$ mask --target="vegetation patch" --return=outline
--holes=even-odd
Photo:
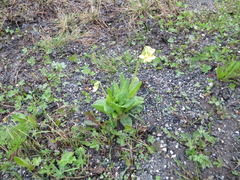
[[[201,1],[153,0],[98,0],[66,1],[44,0],[26,1],[2,0],[0,4],[0,156],[0,179],[238,179],[240,174],[239,139],[240,98],[239,23],[240,3],[236,0]]]

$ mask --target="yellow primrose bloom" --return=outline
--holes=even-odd
[[[156,58],[156,56],[154,56],[154,54],[156,50],[154,49],[149,46],[145,46],[143,50],[141,56],[140,54],[139,58],[142,59],[144,63],[150,62]]]
[[[100,83],[100,81],[96,81],[94,84],[94,86],[92,92],[96,92],[98,90]]]

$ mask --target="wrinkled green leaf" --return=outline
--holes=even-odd
[[[36,157],[38,158],[33,158],[32,160],[32,164],[35,166],[39,166],[42,160],[41,157]]]
[[[64,152],[64,154],[62,156],[60,161],[58,161],[58,165],[63,167],[67,165],[68,164],[72,164],[75,160],[76,162],[76,158],[74,157],[74,153],[72,152]]]
[[[99,111],[106,113],[104,109],[104,108],[106,104],[106,100],[105,99],[101,99],[96,101],[95,101],[93,105],[92,106]]]
[[[134,96],[134,103],[128,108],[126,108],[125,112],[127,112],[133,108],[134,107],[144,103],[144,98],[136,96],[135,98]]]
[[[137,114],[141,112],[143,108],[141,104],[140,104],[136,106],[131,109],[130,112],[133,114]]]
[[[123,126],[132,126],[132,121],[131,116],[130,118],[129,116],[125,118],[121,118],[120,121]]]

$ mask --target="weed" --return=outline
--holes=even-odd
[[[149,12],[151,8],[150,7],[156,2],[153,0],[130,0],[129,3],[129,5],[127,5],[127,11],[134,14],[134,15],[138,17],[140,15],[144,13],[145,13]]]
[[[193,173],[188,170],[187,167],[185,167],[183,163],[177,159],[174,159],[174,160],[179,168],[183,171],[183,173],[177,170],[174,170],[178,176],[179,176],[181,180],[197,180],[201,178],[199,177],[198,177],[198,173],[199,175],[197,168],[195,171],[197,175],[197,176],[193,175]]]
[[[202,71],[202,72],[206,73],[210,72],[208,71],[212,69],[212,67],[211,66],[204,64],[200,66],[202,67],[200,68]]]
[[[14,113],[16,114],[12,114],[12,118],[11,119],[15,124],[11,125],[13,126],[6,127],[8,126],[1,127],[0,131],[1,135],[0,142],[0,147],[6,152],[7,156],[8,157],[10,157],[14,152],[15,154],[17,150],[18,151],[25,146],[24,150],[28,150],[26,149],[30,146],[29,145],[26,141],[26,140],[29,135],[30,130],[37,127],[35,126],[37,126],[35,118],[31,116],[27,116],[23,114],[19,113]]]
[[[223,81],[232,81],[237,82],[237,80],[240,76],[240,61],[226,61],[224,64],[224,66],[219,67],[216,69],[216,73],[218,78],[219,79]]]
[[[109,57],[107,57],[97,56],[97,53],[95,52],[91,53],[92,54],[88,53],[85,53],[84,56],[86,58],[90,58],[90,60],[91,60],[93,64],[97,65],[97,67],[107,72],[114,73],[118,71],[117,69],[117,65],[119,62],[119,66],[121,64],[123,64],[117,60],[119,59],[115,58],[113,59]],[[94,49],[95,48],[91,49],[94,50]]]
[[[219,115],[221,119],[231,118],[230,117],[232,116],[228,114],[226,110],[226,106],[225,108],[222,104],[222,101],[214,96],[212,96],[210,101],[207,102],[210,104],[216,105],[215,106],[217,115]]]
[[[89,65],[86,65],[80,68],[83,70],[81,71],[84,75],[88,75],[88,74],[92,76],[93,76],[96,74],[92,71],[91,70],[89,67]]]
[[[211,167],[212,165],[210,158],[207,156],[206,147],[209,145],[214,145],[214,143],[218,140],[209,134],[208,132],[204,130],[202,126],[199,129],[194,132],[192,136],[188,134],[181,134],[181,138],[180,140],[181,142],[185,142],[185,144],[188,148],[186,151],[187,156],[188,154],[189,159],[193,161],[198,163],[198,165],[202,168]]]
[[[78,55],[74,54],[72,55],[67,57],[69,61],[71,61],[76,63],[80,60],[78,60]]]
[[[81,92],[85,97],[85,99],[86,103],[90,103],[91,101],[91,97],[89,93],[85,91],[81,91]]]
[[[34,57],[30,57],[27,61],[31,66],[34,66],[36,62]]]
[[[60,11],[57,15],[58,15],[58,19],[57,24],[58,22],[58,27],[60,27],[60,33],[64,33],[73,32],[76,28],[77,30],[77,23],[76,25],[77,19],[77,14],[73,13],[69,14],[66,14]]]
[[[199,167],[204,169],[204,168],[208,167],[212,167],[212,163],[208,155],[210,153],[206,151],[208,146],[210,145],[214,145],[217,140],[216,138],[210,135],[208,131],[206,131],[201,125],[192,135],[183,133],[180,134],[181,137],[179,139],[179,136],[171,133],[166,129],[163,129],[166,134],[171,137],[175,139],[180,142],[183,142],[185,146],[189,147],[188,148],[185,152],[188,156],[189,160],[196,162]]]
[[[52,53],[54,49],[61,47],[67,43],[71,41],[77,40],[75,39],[79,37],[80,37],[80,31],[77,27],[77,29],[75,29],[71,32],[68,32],[70,31],[60,33],[54,37],[48,36],[42,36],[42,38],[38,43],[37,45],[48,55]]]
[[[232,169],[232,174],[237,175],[235,176],[240,176],[240,171],[238,170],[237,170],[240,166],[240,159],[238,159],[237,164],[233,170]]]

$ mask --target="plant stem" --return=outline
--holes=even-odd
[[[100,86],[102,90],[105,95],[106,96],[107,96],[106,92],[103,87],[101,82],[100,81]]]
[[[133,76],[132,79],[133,81],[136,77],[138,72],[139,66],[141,62],[140,60],[139,60],[136,65],[135,71]]]

